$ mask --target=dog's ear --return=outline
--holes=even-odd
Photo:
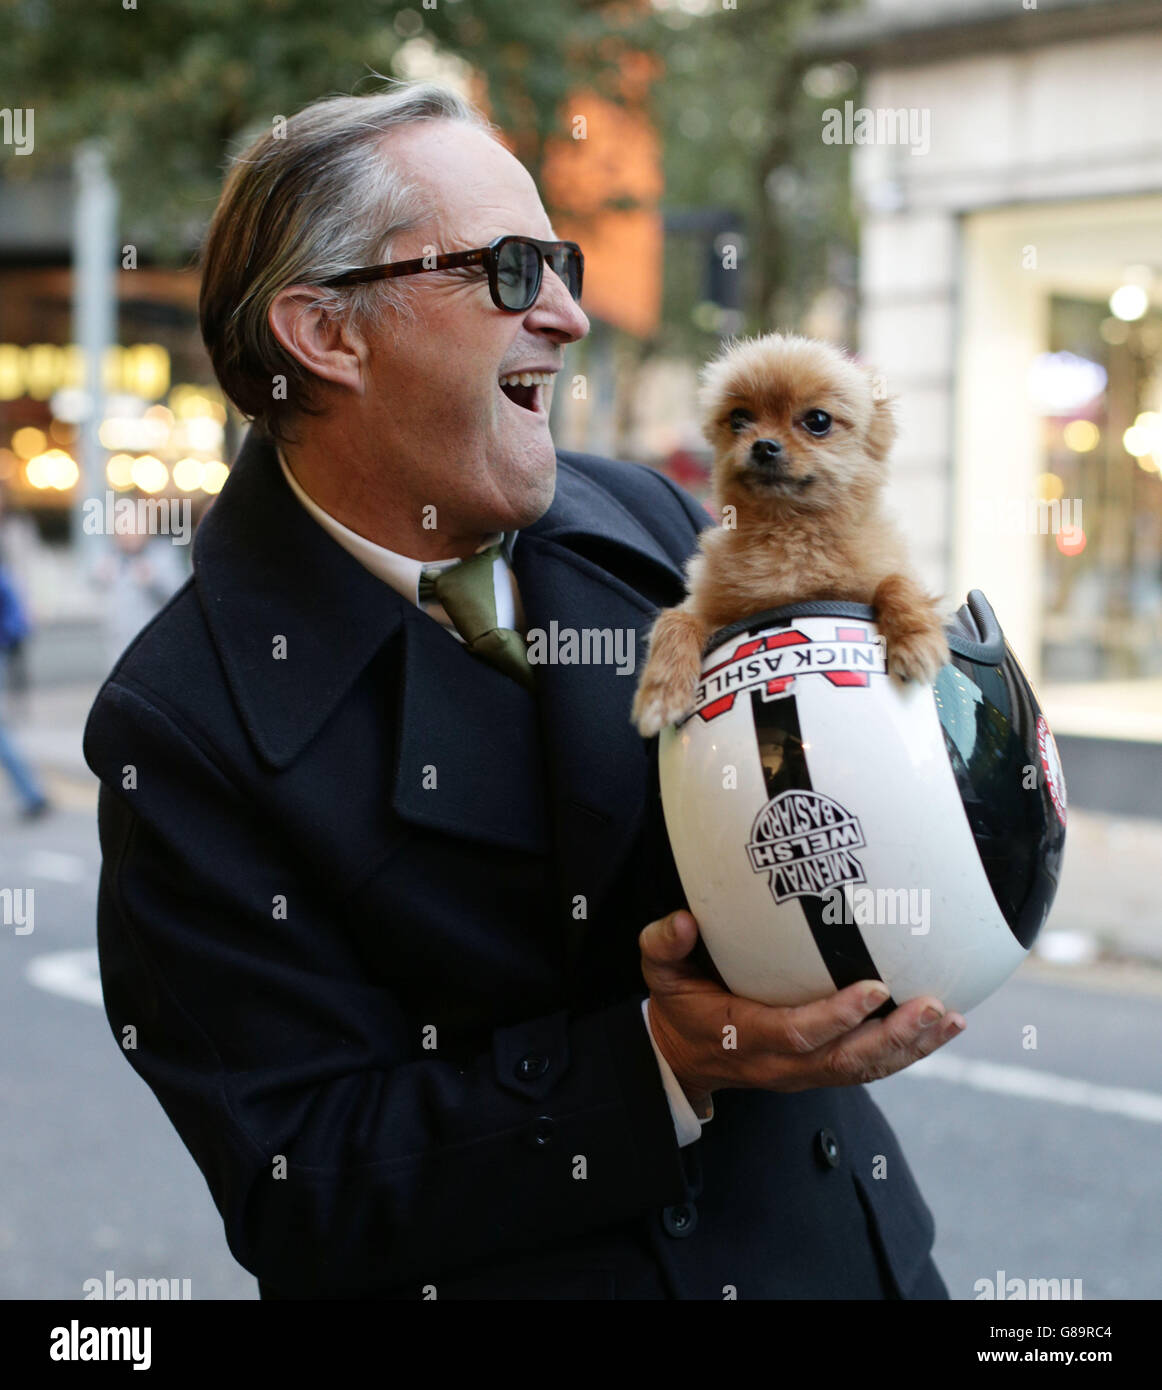
[[[717,447],[719,426],[716,416],[722,404],[734,367],[730,345],[726,345],[717,357],[704,364],[700,372],[695,405],[701,416],[702,435],[712,447]]]
[[[868,375],[870,384],[873,409],[866,433],[866,444],[869,455],[877,461],[884,461],[896,437],[895,404],[897,398],[888,394],[885,379],[878,373],[869,370]]]

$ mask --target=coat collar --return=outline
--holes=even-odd
[[[626,565],[652,574],[652,586],[676,602],[684,591],[680,568],[631,512],[566,456],[559,455],[555,500],[541,519],[517,535],[512,557],[529,628],[632,628],[637,634],[635,671],[621,677],[607,665],[538,665],[538,697],[472,658],[438,625],[361,565],[309,516],[284,481],[270,437],[252,428],[221,493],[198,528],[193,556],[197,591],[241,720],[261,760],[277,771],[298,759],[381,648],[394,641],[399,647],[399,763],[392,798],[397,814],[414,823],[482,842],[541,852],[555,844],[564,866],[574,865],[575,894],[593,898],[606,886],[644,802],[646,746],[629,723],[629,707],[644,651],[641,639],[657,608],[616,573]],[[432,761],[430,729],[454,724],[471,754],[436,772],[446,780],[438,798],[424,786],[421,768]],[[473,698],[463,696],[469,671]]]

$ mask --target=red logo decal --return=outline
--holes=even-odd
[[[819,674],[836,687],[868,687],[871,675],[886,673],[882,639],[869,637],[866,626],[836,626],[834,639],[813,639],[795,628],[744,641],[725,659],[703,673],[698,688],[696,713],[707,722],[732,709],[739,695],[759,689],[765,699],[781,698],[790,692],[797,675]]]

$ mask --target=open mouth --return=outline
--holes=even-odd
[[[552,383],[554,374],[549,372],[526,372],[507,375],[500,378],[499,383],[502,393],[517,406],[532,413],[544,413],[544,388]]]

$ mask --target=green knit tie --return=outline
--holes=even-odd
[[[533,672],[528,659],[525,639],[516,630],[499,627],[494,590],[494,562],[501,549],[499,542],[458,563],[432,575],[421,573],[418,596],[421,603],[435,600],[444,608],[468,649],[531,690],[534,686]]]

